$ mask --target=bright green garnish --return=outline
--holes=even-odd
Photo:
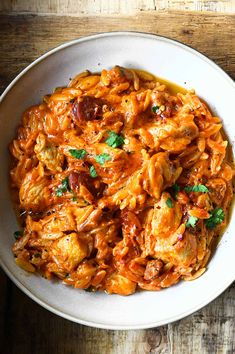
[[[90,170],[90,175],[92,178],[96,178],[97,177],[97,173],[93,165],[92,167],[91,165]]]
[[[69,153],[75,158],[79,159],[83,159],[84,158],[86,154],[86,150],[84,149],[69,149]]]
[[[194,228],[195,228],[196,224],[196,223],[198,220],[198,218],[193,216],[190,216],[186,224],[186,227],[189,228],[190,226]]]
[[[187,186],[183,189],[187,192],[198,192],[207,193],[209,191],[207,187],[204,185],[201,184],[192,186]]]
[[[160,107],[156,105],[155,105],[153,106],[152,107],[152,111],[153,113],[157,113],[157,111],[158,111]]]
[[[176,198],[178,193],[180,190],[180,186],[176,184],[175,184],[173,185],[172,186],[173,194],[174,198]]]
[[[109,154],[105,153],[101,154],[98,154],[100,155],[94,156],[94,157],[97,163],[101,164],[99,165],[104,165],[105,162],[111,160],[111,156]]]
[[[92,292],[92,290],[93,292],[92,287],[87,287],[89,288],[83,289],[87,292]]]
[[[208,229],[214,229],[217,225],[221,224],[224,220],[225,214],[224,216],[224,212],[222,208],[216,208],[209,214],[211,215],[210,218],[205,220],[205,224]]]
[[[124,137],[120,135],[117,134],[117,133],[110,131],[109,130],[109,135],[107,139],[106,138],[105,143],[111,147],[116,148],[117,148],[122,145],[123,145],[124,141]]]
[[[15,239],[17,240],[21,237],[23,236],[23,231],[15,231],[14,234]]]
[[[69,187],[68,178],[67,176],[66,178],[62,180],[61,184],[56,190],[56,196],[61,197],[63,194],[64,193],[67,191],[69,191]]]
[[[168,198],[166,202],[166,204],[169,208],[173,208],[173,203],[171,198]]]

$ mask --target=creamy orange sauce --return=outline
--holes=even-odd
[[[156,77],[145,71],[128,69],[117,66],[109,70],[103,70],[98,75],[85,72],[77,75],[66,88],[58,88],[50,95],[45,96],[42,104],[31,107],[24,112],[15,138],[9,146],[14,162],[10,172],[11,186],[15,192],[14,200],[20,213],[24,232],[12,246],[17,265],[30,272],[38,272],[48,278],[57,277],[66,284],[82,289],[99,290],[122,295],[130,295],[139,289],[156,290],[171,286],[181,280],[191,280],[203,275],[217,237],[227,224],[233,196],[232,184],[234,172],[226,137],[223,133],[220,119],[214,116],[206,104],[195,93]]]

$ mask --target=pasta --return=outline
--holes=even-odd
[[[218,238],[227,224],[233,193],[232,183],[234,172],[228,144],[223,133],[220,119],[212,115],[207,105],[193,91],[177,90],[146,72],[117,66],[109,70],[104,70],[99,74],[91,74],[88,70],[74,77],[67,87],[59,87],[51,94],[45,96],[43,102],[28,109],[23,113],[22,122],[18,129],[16,138],[10,143],[10,151],[14,160],[10,173],[13,198],[23,231],[15,232],[16,241],[12,247],[17,265],[29,272],[38,272],[49,280],[53,277],[59,278],[64,284],[91,291],[102,290],[110,294],[130,295],[139,289],[156,291],[176,284],[180,279],[191,280],[202,275]]]

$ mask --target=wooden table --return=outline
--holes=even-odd
[[[41,54],[63,42],[91,33],[115,30],[133,30],[157,33],[177,39],[196,48],[213,59],[228,73],[235,79],[235,1],[170,1],[145,1],[124,2],[120,1],[62,1],[58,0],[44,1],[4,1],[0,2],[0,8],[3,12],[0,18],[0,91],[27,65]],[[235,313],[235,283],[217,299],[200,311],[178,322],[154,329],[135,331],[108,331],[86,327],[62,319],[42,308],[27,297],[0,271],[0,312],[0,343],[4,344],[4,354],[112,354],[137,354],[154,353],[194,354],[235,353],[235,329],[234,325]],[[175,11],[185,9],[192,10],[221,10],[228,13],[205,12]]]

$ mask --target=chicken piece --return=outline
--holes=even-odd
[[[87,255],[87,246],[84,241],[80,240],[77,233],[72,233],[63,237],[58,240],[54,241],[51,251],[53,258],[58,265],[59,262],[60,267],[69,272],[75,269],[78,265]]]
[[[227,187],[226,182],[221,178],[212,178],[207,182],[207,186],[209,189],[209,195],[213,203],[214,203],[217,205],[221,205],[223,201],[226,191]]]
[[[48,185],[49,182],[47,177],[44,176],[44,172],[43,168],[39,163],[38,167],[34,168],[29,172],[26,175],[21,185],[19,192],[20,202],[23,208],[37,212],[43,211],[46,207],[50,205],[51,201],[51,197],[50,192]]]
[[[194,121],[194,116],[191,114],[185,114],[185,116],[180,116],[173,119],[166,118],[163,123],[162,121],[152,124],[147,124],[145,129],[147,129],[149,133],[153,136],[155,146],[158,147],[160,146],[163,150],[170,152],[179,152],[185,149],[191,142],[194,139],[198,136],[198,128]]]
[[[142,171],[141,169],[134,172],[130,178],[126,182],[125,180],[119,184],[119,188],[115,194],[116,185],[110,185],[106,192],[109,196],[101,198],[99,202],[99,206],[102,207],[114,205],[119,205],[120,211],[127,207],[132,210],[141,205],[145,202],[146,198],[146,193],[143,189],[142,185]],[[113,189],[112,191],[112,187],[114,187]]]
[[[22,119],[23,125],[24,127],[28,128],[30,132],[38,132],[42,130],[43,130],[44,127],[43,126],[44,118],[47,112],[47,108],[45,104],[39,105],[41,106],[36,105],[26,110],[23,115],[23,121]]]
[[[112,275],[108,277],[105,283],[105,287],[108,293],[110,294],[115,293],[113,294],[126,295],[130,295],[134,293],[136,288],[136,283],[121,275],[117,273],[113,273]]]
[[[93,227],[90,233],[92,235],[92,239],[94,243],[94,247],[97,251],[95,258],[99,261],[104,262],[104,260],[108,260],[112,257],[113,247],[119,240],[120,242],[120,220],[118,219],[109,219],[109,217],[106,221],[104,217],[99,224],[98,227]]]
[[[194,263],[197,257],[197,242],[195,236],[190,234],[188,231],[185,231],[185,224],[181,224],[182,213],[180,205],[178,202],[173,201],[168,193],[163,193],[160,201],[155,204],[153,212],[151,209],[147,218],[147,224],[145,228],[145,247],[144,254],[151,256],[166,263],[170,263],[177,266],[186,267]],[[169,198],[172,201],[169,203]]]
[[[173,233],[177,230],[181,223],[182,213],[180,204],[172,199],[169,193],[163,192],[161,198],[159,202],[155,204],[152,222],[152,233],[155,237],[160,238],[167,238]]]
[[[74,230],[76,230],[76,225],[75,221],[73,217],[72,208],[65,205],[65,207],[56,209],[53,213],[42,218],[38,221],[34,221],[29,215],[26,220],[26,225],[28,229],[34,231],[38,232],[39,236],[46,239],[50,238],[59,233]]]
[[[129,164],[128,154],[121,149],[117,148],[113,148],[104,143],[96,143],[87,147],[87,151],[90,156],[88,159],[89,162],[94,165],[96,171],[98,176],[101,177],[104,183],[109,184],[120,179],[124,173],[128,170]],[[104,159],[101,157],[105,157]]]
[[[30,217],[28,215],[26,222],[28,230],[37,231],[40,237],[50,239],[59,232],[66,232],[76,230],[80,231],[86,226],[92,228],[97,220],[97,212],[91,215],[93,210],[94,210],[93,206],[82,207],[80,208],[76,206],[72,205],[66,205],[66,204],[61,207],[57,208],[52,214],[46,216],[39,221],[35,221]],[[99,215],[102,213],[99,211]]]
[[[88,206],[83,208],[79,208],[75,207],[73,207],[73,212],[74,218],[75,216],[77,230],[80,231],[86,232],[91,230],[98,225],[99,222],[102,215],[102,210],[99,208],[94,209],[94,207],[92,206]]]
[[[143,187],[145,191],[147,191],[149,195],[157,199],[159,199],[163,188],[172,185],[182,172],[182,168],[177,166],[169,160],[169,154],[166,152],[161,152],[154,155],[148,160],[146,161],[142,177],[143,177]]]
[[[62,166],[64,161],[64,155],[53,145],[48,143],[44,134],[40,133],[39,132],[38,138],[37,136],[36,143],[37,143],[34,148],[34,150],[39,161],[40,161],[45,165],[47,169],[54,173],[63,171],[62,170]]]
[[[139,122],[140,118],[140,115],[143,109],[142,105],[140,103],[137,98],[137,94],[133,92],[129,95],[124,95],[122,96],[121,109],[122,111],[125,115],[125,127],[126,131],[133,129],[136,125],[137,121]],[[138,132],[135,134],[140,135]]]
[[[76,288],[84,289],[89,288],[92,284],[91,283],[93,279],[97,274],[98,276],[97,268],[98,270],[97,264],[92,260],[84,259],[73,272],[71,272],[69,276],[64,279],[64,283],[69,285],[73,285]]]
[[[220,177],[227,182],[232,180],[235,173],[235,171],[234,167],[230,166],[229,164],[224,162],[221,167],[221,169],[218,175],[218,177]]]
[[[203,117],[207,115],[211,116],[211,114],[208,109],[206,105],[194,94],[187,92],[186,94],[178,93],[177,95],[178,99],[182,102],[181,113],[185,113],[192,112],[192,111],[198,115]]]
[[[156,241],[154,251],[154,257],[162,260],[166,263],[170,263],[176,266],[181,267],[188,267],[196,262],[197,258],[197,242],[195,236],[186,231],[183,235],[178,231],[177,233],[171,235],[167,238],[157,238]]]
[[[224,158],[225,158],[226,150],[228,143],[227,141],[223,141],[223,139],[221,138],[217,140],[219,141],[215,141],[211,139],[207,139],[207,144],[211,151],[210,166],[212,176],[213,175],[217,175],[221,168]]]

